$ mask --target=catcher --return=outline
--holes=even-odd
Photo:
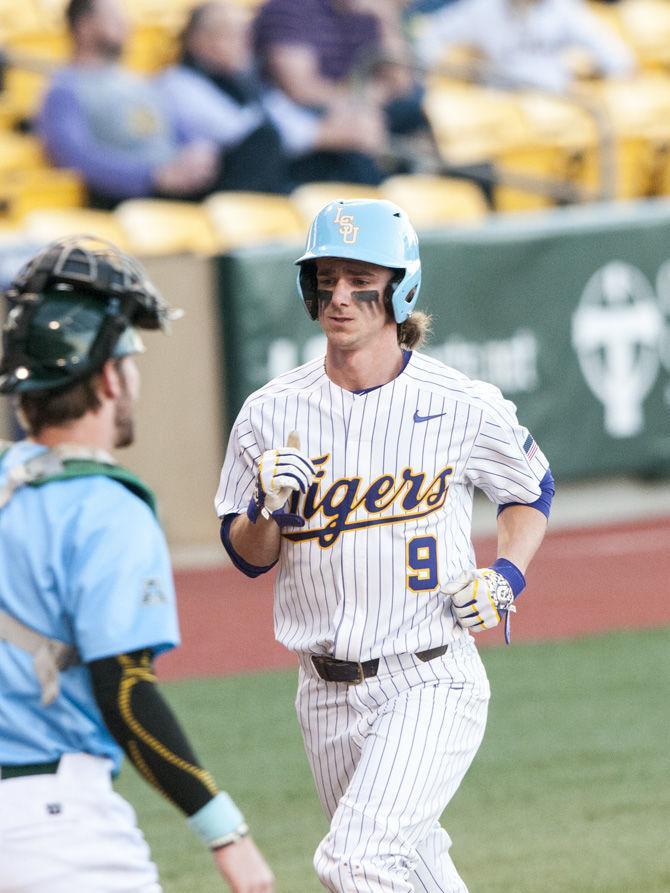
[[[53,242],[27,264],[6,293],[10,307],[3,333],[0,392],[17,396],[19,417],[30,437],[16,443],[0,445],[0,870],[1,893],[113,893],[158,893],[158,874],[131,807],[110,785],[124,751],[144,778],[185,813],[190,828],[211,849],[217,870],[235,893],[272,893],[273,875],[250,837],[242,812],[198,761],[180,725],[159,693],[152,664],[155,656],[179,644],[174,588],[166,543],[156,518],[153,495],[139,479],[116,463],[109,451],[133,442],[133,406],[139,390],[139,373],[133,356],[144,349],[137,329],[164,329],[173,314],[135,261],[111,245],[84,236]]]

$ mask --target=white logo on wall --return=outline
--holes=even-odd
[[[486,381],[498,386],[507,396],[536,391],[539,385],[538,361],[539,347],[536,335],[529,329],[521,328],[512,333],[510,337],[475,342],[461,337],[455,334],[444,342],[436,345],[427,345],[425,352],[472,378]]]
[[[643,402],[657,381],[662,357],[670,370],[670,356],[663,356],[665,350],[670,354],[667,332],[664,336],[663,304],[670,310],[670,261],[662,266],[657,281],[659,299],[647,278],[636,267],[621,261],[612,261],[597,271],[588,281],[572,320],[572,341],[585,380],[596,397],[604,404],[604,428],[612,437],[623,438],[636,435],[644,429]]]

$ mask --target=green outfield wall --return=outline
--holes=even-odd
[[[421,252],[424,275],[419,307],[433,315],[433,332],[427,351],[469,375],[495,383],[517,405],[520,419],[529,427],[546,452],[557,475],[566,479],[614,473],[663,474],[670,473],[670,202],[658,201],[556,210],[548,214],[499,217],[482,227],[422,233]],[[246,396],[274,375],[323,352],[324,344],[318,325],[309,320],[297,296],[293,261],[301,249],[300,244],[273,248],[249,249],[219,258],[217,274],[221,331],[224,349],[228,417],[231,423]]]

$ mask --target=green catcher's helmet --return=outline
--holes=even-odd
[[[108,359],[142,351],[142,341],[136,329],[167,329],[169,320],[177,317],[149,280],[140,264],[109,242],[90,236],[74,236],[55,241],[37,254],[23,267],[5,293],[10,306],[2,334],[2,359],[0,363],[0,393],[16,393],[56,389],[86,377],[99,370]]]

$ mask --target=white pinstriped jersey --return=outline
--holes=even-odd
[[[287,505],[305,519],[305,526],[284,528],[275,587],[275,637],[291,651],[331,654],[341,659],[358,660],[424,650],[470,634],[454,623],[448,600],[439,593],[444,584],[475,564],[471,527],[474,487],[480,488],[494,503],[533,503],[541,494],[540,484],[549,464],[526,428],[518,424],[515,407],[492,385],[474,380],[424,354],[413,352],[404,370],[392,382],[362,394],[349,393],[329,380],[321,357],[278,377],[247,398],[233,427],[215,501],[218,516],[245,512],[253,490],[261,453],[284,445],[291,430],[300,434],[301,449],[318,468],[317,477],[305,496],[297,493]]]

